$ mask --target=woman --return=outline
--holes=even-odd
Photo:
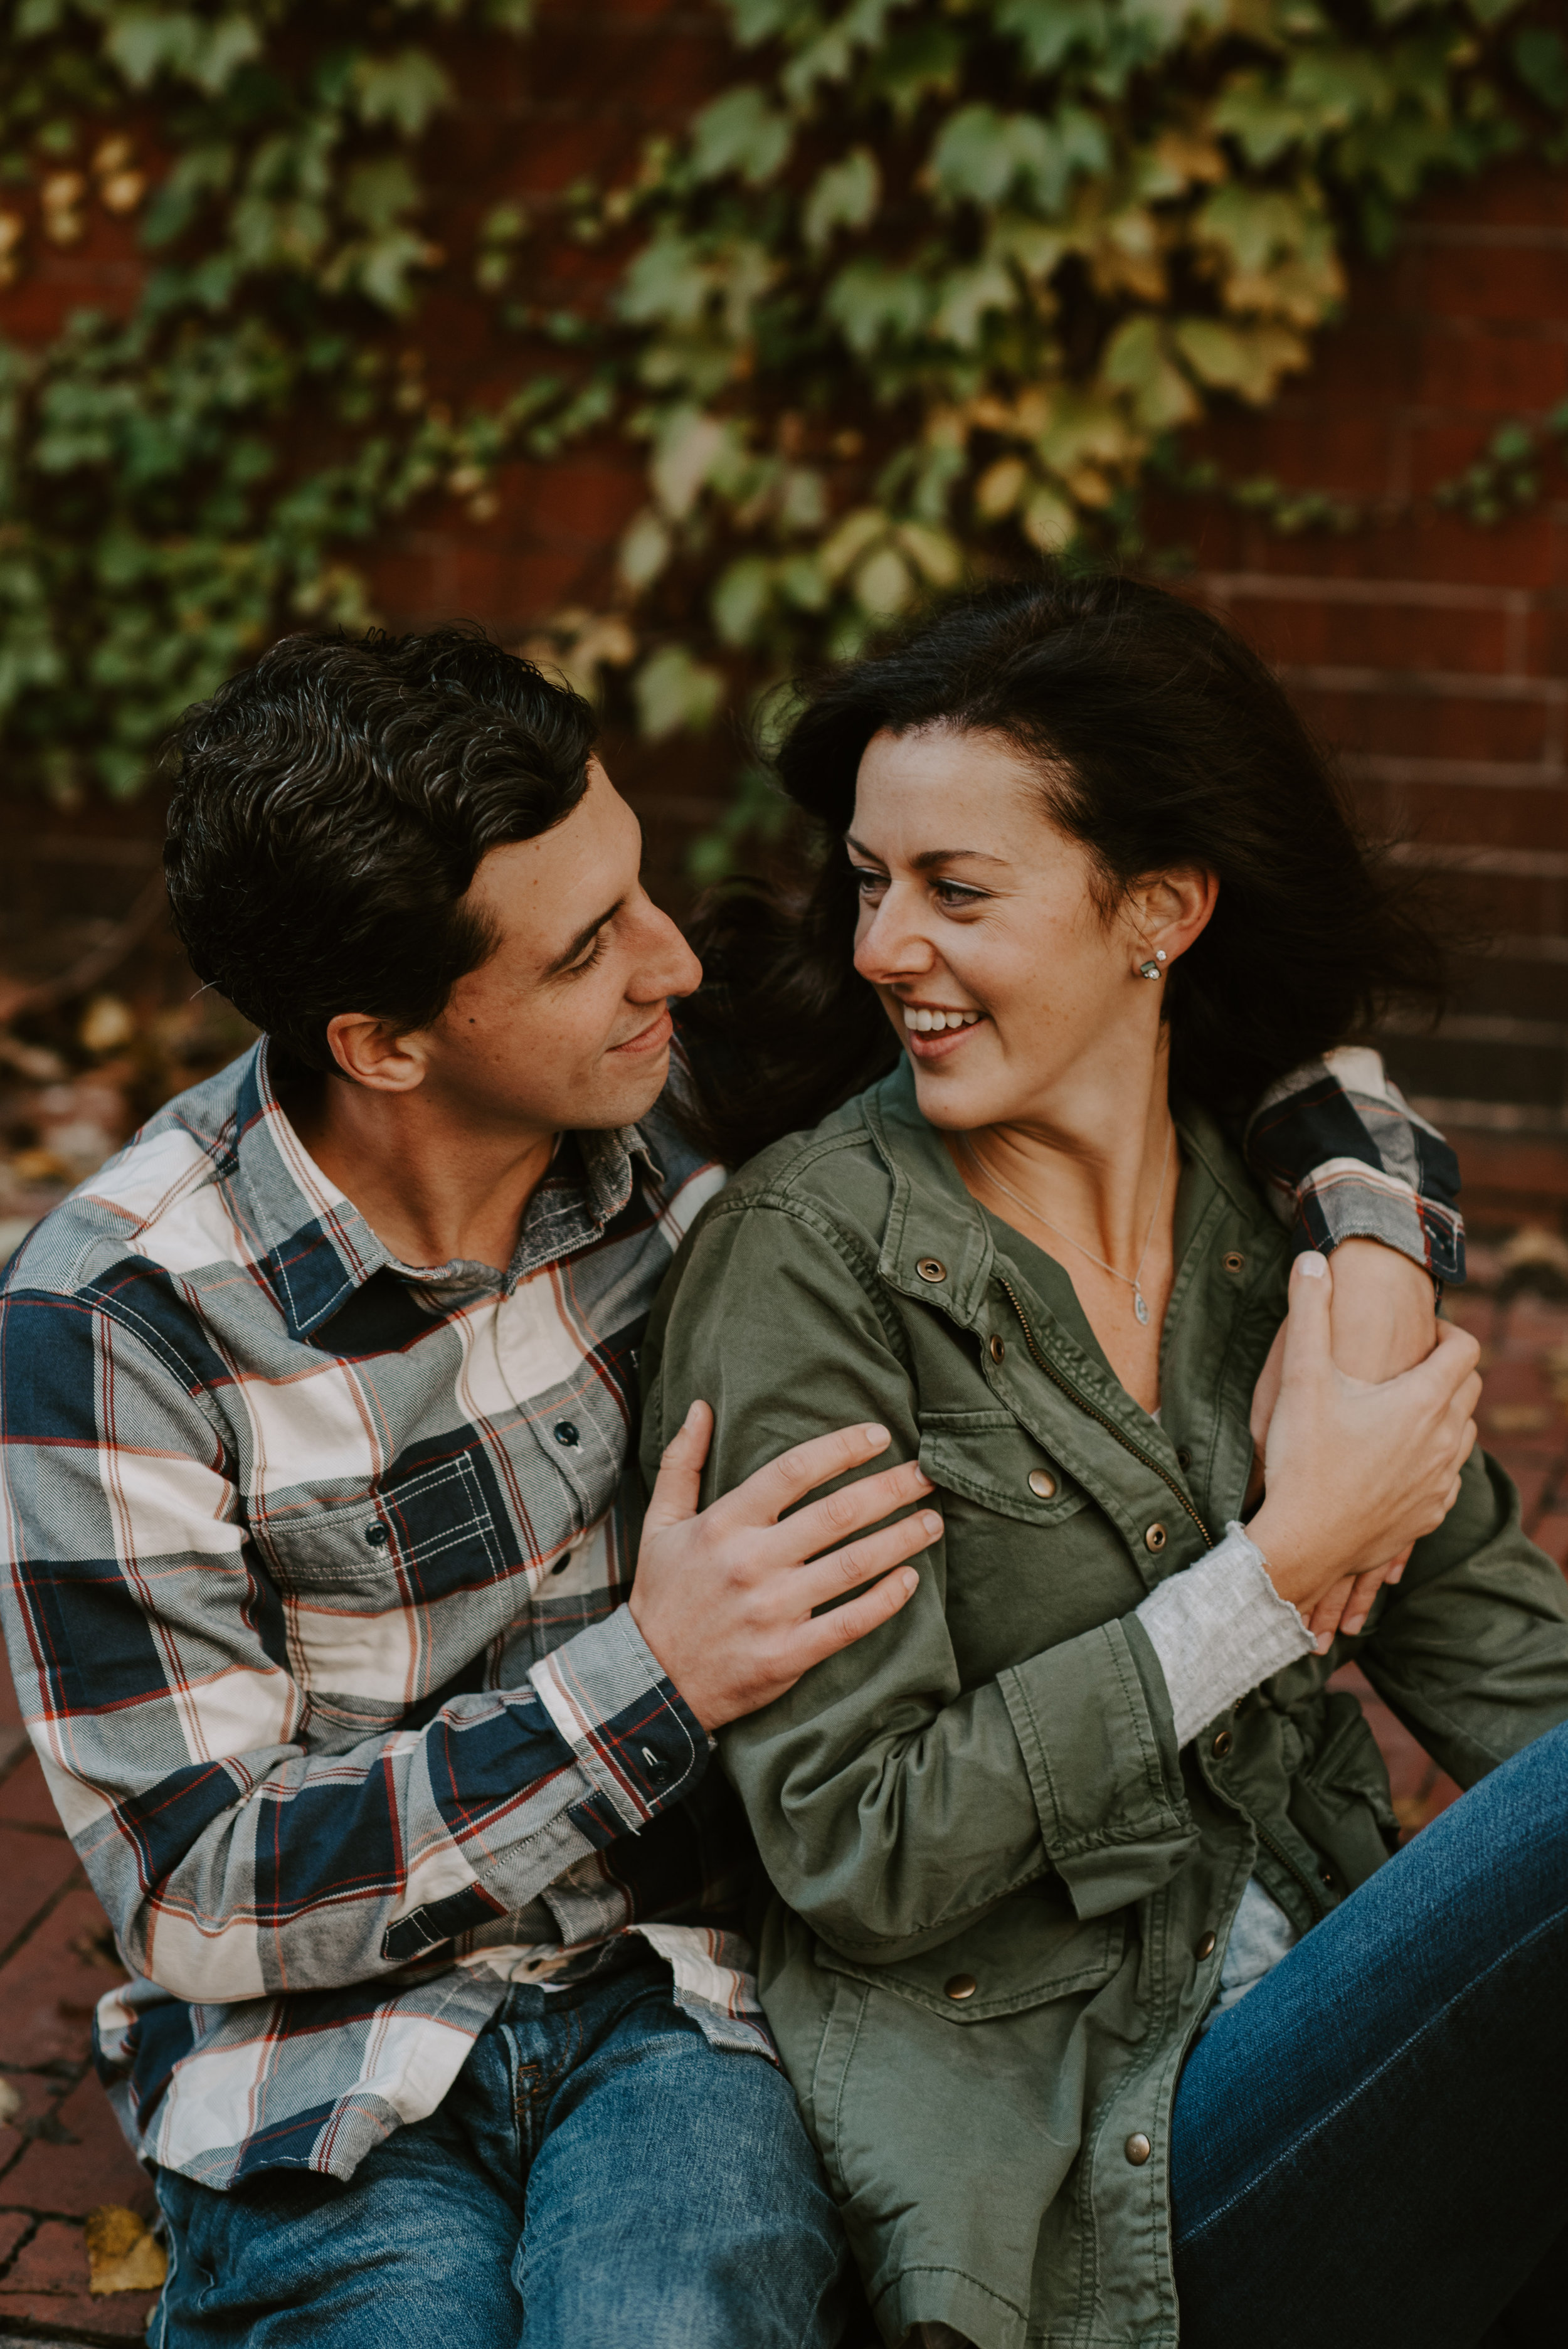
[[[700,1396],[716,1409],[711,1483],[724,1490],[791,1440],[859,1416],[883,1423],[935,1487],[932,1542],[903,1611],[722,1739],[775,1888],[760,1963],[767,2012],[846,2218],[882,2334],[980,2345],[1170,2344],[1477,2344],[1545,2261],[1568,2210],[1557,2106],[1567,2080],[1561,1982],[1568,1925],[1568,1599],[1561,1575],[1523,1537],[1509,1482],[1470,1446],[1475,1348],[1451,1329],[1421,1368],[1378,1388],[1345,1380],[1327,1360],[1328,1265],[1291,1252],[1224,1119],[1422,968],[1419,936],[1356,845],[1316,752],[1265,668],[1209,616],[1146,585],[1065,580],[972,601],[894,653],[840,672],[806,701],[779,761],[786,788],[837,837],[814,902],[731,988],[734,1034],[754,1040],[758,1091],[786,1101],[814,1059],[838,1082],[882,1021],[903,1048],[894,1072],[755,1162],[710,1207],[683,1250],[645,1350],[650,1460]],[[1351,1653],[1439,1762],[1473,1792],[1398,1857],[1387,1776],[1355,1699],[1325,1685]],[[1326,1595],[1416,1542],[1402,1579],[1378,1592],[1361,1634],[1318,1654],[1306,1622]],[[1284,1322],[1291,1303],[1264,1501],[1243,1532],[1253,1390]]]

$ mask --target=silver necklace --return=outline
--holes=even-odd
[[[1092,1252],[1046,1217],[981,1159],[966,1134],[957,1137],[965,1154],[983,1176],[1020,1206],[1034,1220],[1074,1247],[1081,1255],[1134,1290],[1134,1310],[1140,1324],[1148,1325],[1150,1311],[1141,1290],[1140,1279],[1162,1201],[1174,1125],[1169,1126],[1158,1195],[1135,1274],[1128,1276]]]

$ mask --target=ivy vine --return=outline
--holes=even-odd
[[[650,738],[707,725],[723,704],[817,657],[839,655],[931,591],[1064,549],[1085,562],[1140,552],[1140,495],[1150,480],[1224,490],[1281,528],[1358,527],[1368,516],[1346,499],[1208,476],[1182,451],[1217,403],[1268,404],[1343,303],[1349,251],[1387,252],[1402,212],[1434,180],[1523,152],[1568,160],[1568,47],[1549,6],[1511,0],[723,0],[734,56],[730,84],[616,184],[575,187],[531,222],[515,202],[493,207],[465,252],[431,244],[419,149],[453,91],[446,46],[455,32],[527,39],[524,0],[0,0],[0,279],[79,237],[94,206],[137,216],[150,271],[131,316],[77,316],[46,348],[0,347],[0,726],[12,773],[68,802],[90,783],[132,792],[171,716],[284,626],[361,620],[367,602],[355,552],[420,498],[456,497],[481,526],[497,511],[491,476],[506,455],[549,456],[585,431],[618,433],[642,449],[648,485],[599,607],[551,615],[538,641],[585,684],[628,697]],[[489,305],[516,349],[511,397],[458,413],[430,395],[418,331],[421,298],[443,276]],[[1531,502],[1565,427],[1562,412],[1510,425],[1446,495],[1480,523]],[[567,307],[539,299],[546,255],[563,234],[600,252]],[[717,871],[769,804],[751,775],[701,856]]]

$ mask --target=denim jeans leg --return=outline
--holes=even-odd
[[[676,2006],[666,1973],[642,1973],[617,1992],[612,2011],[584,2016],[582,2052],[553,2093],[528,2179],[524,2234],[516,2271],[524,2307],[523,2349],[833,2349],[844,2323],[848,2259],[841,2221],[784,2075],[758,2055],[715,2047]]]
[[[1568,2140],[1561,2125],[1568,2080],[1568,1725],[1542,1737],[1482,1781],[1346,1901],[1197,2044],[1178,2086],[1171,2148],[1172,2209],[1183,2349],[1229,2349],[1245,2340],[1294,2349],[1475,2349],[1553,2249],[1568,2214]]]
[[[483,2033],[446,2106],[394,2132],[343,2182],[296,2170],[265,2173],[231,2191],[220,2193],[168,2170],[157,2175],[159,2199],[168,2222],[171,2270],[149,2333],[150,2349],[425,2349],[457,2339],[468,2349],[517,2349],[522,2313],[511,2272],[522,2220],[515,2139],[506,2158],[507,2128],[513,2104],[506,2052]]]

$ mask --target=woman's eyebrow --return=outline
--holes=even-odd
[[[984,851],[960,848],[930,850],[915,855],[911,861],[913,869],[923,872],[954,861],[977,861],[1003,866],[1008,861]],[[845,843],[849,849],[879,864],[885,861],[851,834],[845,834]]]

